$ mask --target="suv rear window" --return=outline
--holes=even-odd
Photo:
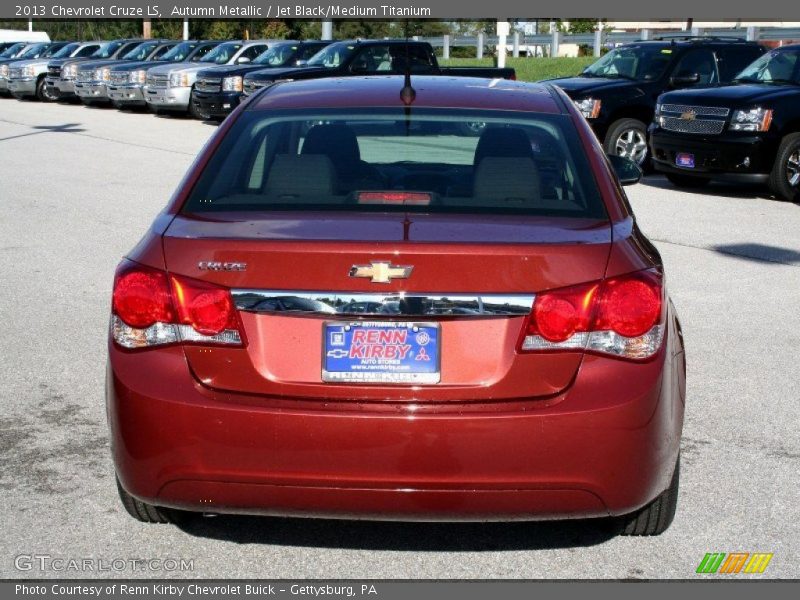
[[[184,212],[300,210],[403,211],[475,213],[538,214],[600,218],[607,215],[576,130],[568,116],[547,114],[417,109],[408,117],[399,109],[372,109],[365,111],[246,111],[240,116],[214,154],[184,206]]]

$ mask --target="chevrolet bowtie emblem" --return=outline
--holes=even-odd
[[[370,278],[372,283],[388,283],[393,279],[405,279],[409,277],[413,269],[413,266],[403,266],[393,265],[387,261],[371,261],[370,265],[353,265],[350,270],[349,277]]]
[[[685,112],[680,115],[680,119],[685,120],[695,120],[696,118],[696,112],[692,110]]]

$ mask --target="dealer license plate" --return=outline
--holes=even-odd
[[[440,326],[434,323],[396,322],[326,322],[324,327],[322,380],[328,382],[341,382],[409,384],[432,384],[440,382]]]
[[[676,166],[684,168],[695,168],[695,159],[694,154],[688,153],[677,153],[676,155],[675,162]]]

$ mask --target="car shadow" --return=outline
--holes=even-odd
[[[682,193],[704,196],[751,199],[760,199],[782,202],[783,201],[773,196],[765,184],[732,183],[712,181],[708,185],[698,188],[681,188],[668,181],[664,175],[653,174],[642,177],[640,184],[650,187],[667,190],[678,191]]]
[[[81,127],[82,123],[68,123],[60,125],[51,125],[31,126],[31,129],[37,130],[27,133],[0,138],[0,142],[46,133],[78,133],[86,131],[85,129]]]
[[[469,523],[401,522],[225,515],[211,518],[198,516],[178,525],[180,529],[191,536],[247,544],[262,544],[299,547],[335,548],[339,549],[450,552],[528,550],[594,546],[615,538],[619,531],[619,522],[614,519],[600,519],[536,522]]]
[[[738,244],[726,244],[713,246],[712,248],[719,253],[738,258],[760,262],[770,262],[789,265],[800,264],[800,251],[794,249],[755,243],[740,243]]]

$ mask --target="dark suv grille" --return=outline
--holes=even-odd
[[[661,108],[659,124],[663,129],[676,132],[694,134],[717,135],[723,131],[730,109],[723,107],[697,106],[689,105],[664,104]]]
[[[197,91],[204,92],[219,92],[221,88],[221,79],[219,78],[198,77],[196,83],[195,87]]]

